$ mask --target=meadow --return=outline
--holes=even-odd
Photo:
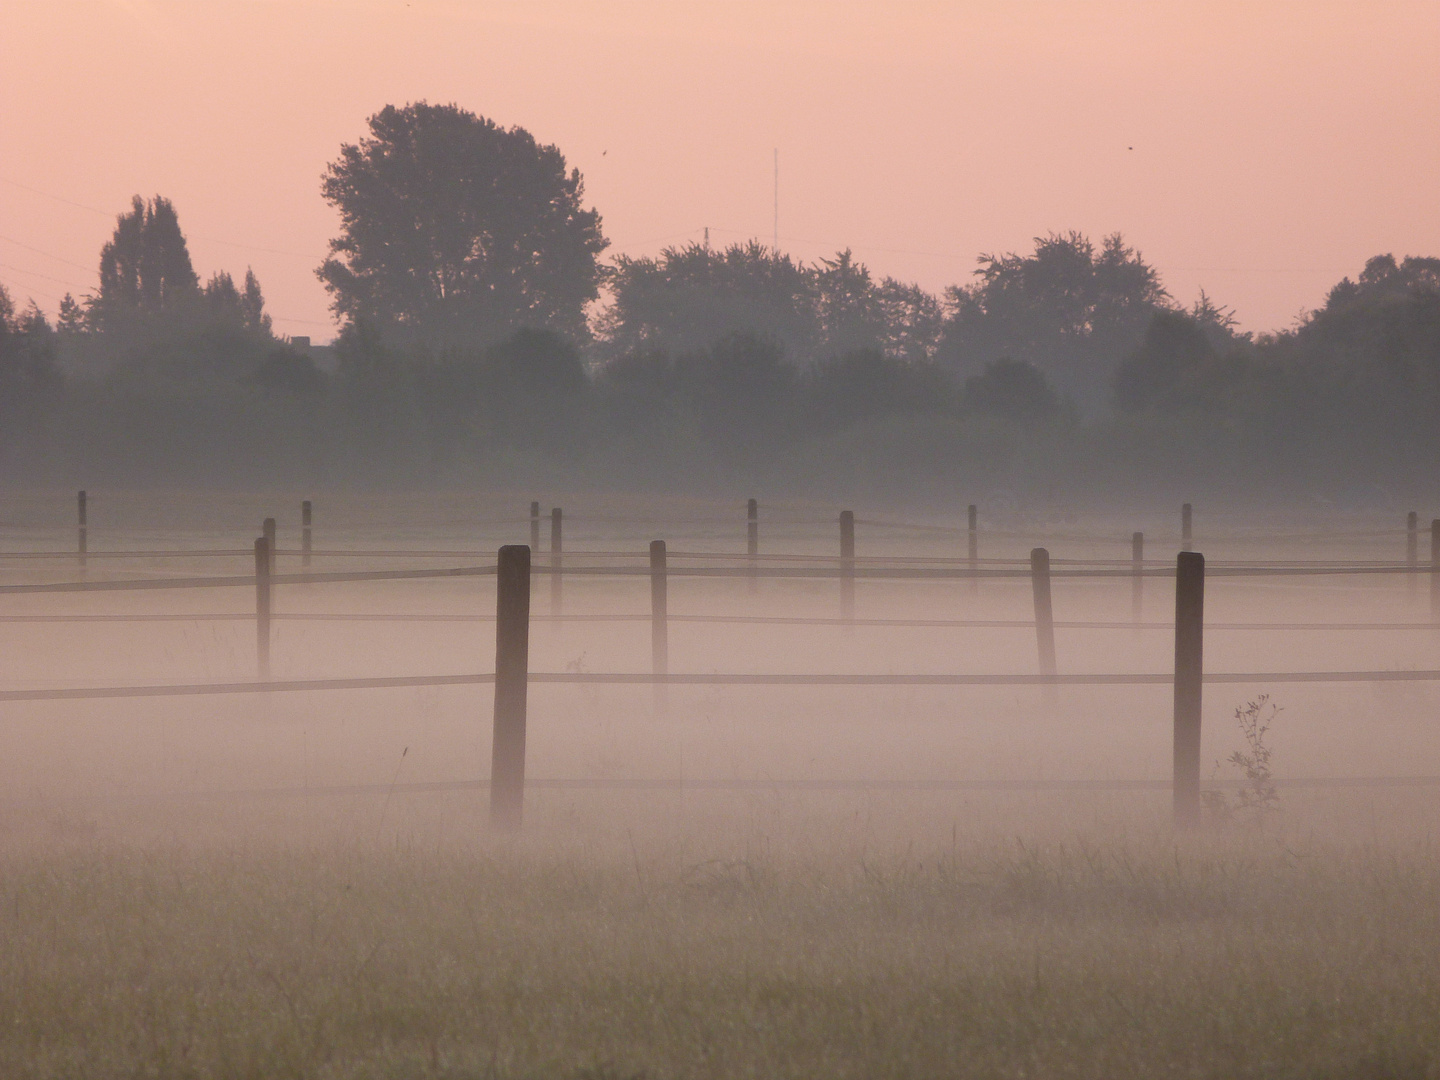
[[[518,836],[488,828],[489,686],[0,704],[0,1075],[7,1077],[303,1078],[976,1076],[1417,1078],[1440,1075],[1440,748],[1433,683],[1206,687],[1204,784],[1232,793],[1241,780],[1222,759],[1242,744],[1232,711],[1265,692],[1283,707],[1271,732],[1279,808],[1181,833],[1170,827],[1169,687],[709,687],[533,686],[525,821]],[[1024,621],[1029,582],[859,582],[855,625],[682,621],[685,613],[787,619],[835,615],[834,580],[671,580],[671,671],[1033,672],[1033,628],[945,625],[945,620]],[[254,675],[253,594],[242,589],[0,596],[0,688],[222,681]],[[274,660],[279,678],[485,671],[493,660],[493,579],[280,586]],[[318,549],[493,548],[528,539],[522,499],[317,498]],[[646,671],[650,652],[645,580],[572,577],[557,620],[536,583],[532,671]],[[1213,580],[1206,622],[1425,623],[1426,584],[1397,576]],[[1168,671],[1168,581],[1147,580],[1141,623],[1132,626],[1129,581],[1056,579],[1060,671]],[[1433,667],[1436,630],[1215,630],[1207,637],[1207,670],[1260,672]],[[277,499],[97,496],[90,549],[241,548]],[[1404,514],[1360,513],[1324,537],[1300,514],[1269,527],[1200,512],[1196,547],[1238,559],[1399,558]],[[568,552],[629,550],[667,532],[673,550],[743,550],[743,513],[680,501],[590,505],[575,497]],[[1174,557],[1174,526],[1163,515],[1031,516],[1010,507],[987,520],[986,557],[1021,557],[1043,532],[1055,557],[1124,557],[1118,538],[1146,526],[1155,558]],[[0,551],[68,549],[60,498],[36,492],[8,501]],[[829,507],[762,510],[762,550],[830,553]],[[859,553],[954,556],[960,534],[884,526],[861,515]],[[96,559],[89,578],[243,572],[243,562]],[[73,578],[75,566],[4,561],[5,583]],[[294,548],[294,516],[281,518],[281,549]]]

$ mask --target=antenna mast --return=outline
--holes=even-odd
[[[778,245],[778,146],[774,151],[774,197],[773,220],[773,250],[777,257],[779,252]]]

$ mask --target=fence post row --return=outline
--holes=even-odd
[[[1193,531],[1192,526],[1193,516],[1192,505],[1187,502],[1182,505],[1182,538],[1181,549],[1189,552],[1192,548]]]
[[[85,490],[80,490],[77,495],[77,544],[78,564],[83,571],[87,563],[88,537],[87,512],[87,494]]]
[[[277,531],[276,518],[268,517],[263,520],[262,527],[262,534],[266,541],[269,561],[269,572],[272,576],[276,572],[277,564],[276,554],[277,544]]]
[[[562,508],[554,507],[551,512],[550,549],[551,572],[550,577],[551,613],[553,617],[558,618],[562,611]]]
[[[1050,575],[1050,563],[1048,551],[1044,548],[1034,548],[1031,553],[1031,572],[1040,674],[1047,677],[1056,676],[1056,661]]]
[[[854,518],[853,511],[846,510],[841,512],[839,519],[840,539],[840,598],[842,619],[849,623],[853,618],[854,610],[854,569],[855,547]]]
[[[1204,558],[1201,553],[1183,552],[1177,555],[1176,578],[1173,763],[1173,812],[1176,826],[1183,828],[1198,824],[1200,814],[1200,765],[1203,652]]]
[[[649,550],[652,617],[652,672],[660,676],[668,672],[668,624],[667,550],[665,540],[650,541]]]
[[[1132,621],[1137,622],[1141,621],[1143,601],[1143,572],[1144,538],[1143,532],[1137,531],[1132,534]]]
[[[270,679],[271,611],[271,554],[268,540],[262,536],[254,541],[254,552],[256,596],[257,678],[263,681]]]
[[[978,508],[976,504],[968,504],[968,563],[971,580],[971,592],[978,592]]]
[[[311,564],[312,542],[312,502],[304,499],[301,506],[301,518],[302,532],[301,537],[302,559],[302,569],[308,570]]]
[[[749,498],[747,505],[747,544],[749,591],[755,593],[757,585],[757,578],[756,561],[758,554],[758,501],[754,498]]]
[[[524,795],[530,598],[531,550],[527,545],[505,545],[499,549],[497,564],[495,687],[493,719],[490,820],[493,827],[510,831],[520,828]]]
[[[652,674],[664,676],[668,673],[668,601],[667,550],[665,540],[653,540],[649,546],[649,555],[652,617]],[[657,708],[663,710],[666,704],[666,688],[663,683],[655,683],[654,696]]]
[[[1431,525],[1431,553],[1430,592],[1430,609],[1432,622],[1440,621],[1440,519],[1433,519]]]

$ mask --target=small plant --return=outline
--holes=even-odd
[[[1204,792],[1204,803],[1212,818],[1221,822],[1237,821],[1258,828],[1262,827],[1266,819],[1279,810],[1279,796],[1271,768],[1273,748],[1266,744],[1266,736],[1281,709],[1270,701],[1269,695],[1260,695],[1257,699],[1235,709],[1234,716],[1246,745],[1244,749],[1235,750],[1225,759],[1225,763],[1240,769],[1244,779],[1237,789],[1234,802],[1219,788]],[[1217,761],[1214,771],[1218,774],[1222,762]]]

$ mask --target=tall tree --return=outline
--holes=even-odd
[[[199,285],[174,206],[168,199],[158,195],[148,202],[135,195],[129,212],[119,215],[112,239],[102,248],[100,266],[100,291],[95,303],[102,321],[122,318],[131,313],[172,310],[196,295]]]
[[[344,146],[323,177],[321,192],[341,217],[341,235],[330,242],[331,255],[316,272],[331,293],[333,311],[347,320],[366,319],[400,326],[437,345],[499,339],[522,327],[544,327],[578,338],[586,333],[584,307],[598,296],[598,255],[607,246],[597,211],[583,208],[584,182],[555,145],[541,145],[522,127],[506,128],[452,104],[435,106],[420,102],[400,108],[388,106],[369,119],[369,137]]]

